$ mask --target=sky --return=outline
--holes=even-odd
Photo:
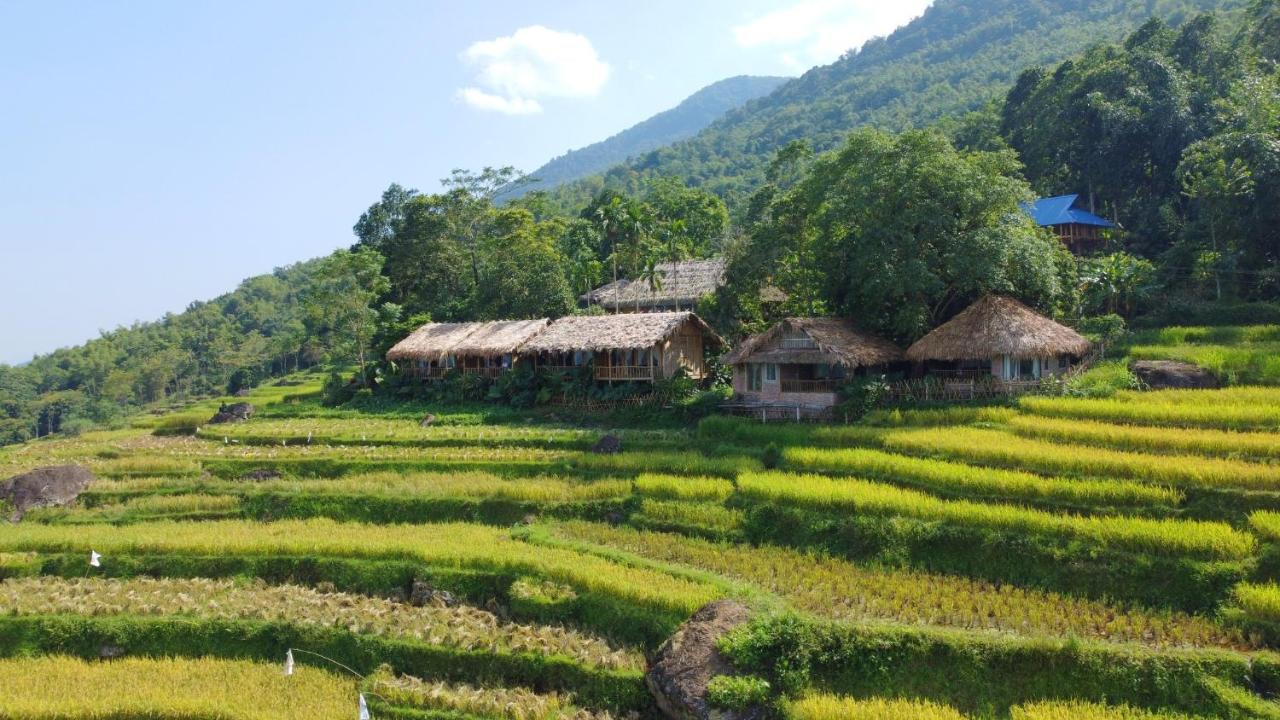
[[[183,2],[0,0],[0,363],[19,363],[59,347],[80,344],[107,329],[153,319],[230,291],[243,279],[352,244],[352,224],[391,182],[431,192],[451,169],[511,165],[529,172],[563,152],[601,140],[677,103],[712,82],[735,75],[797,75],[919,16],[930,0],[655,0],[621,5],[571,0],[479,3],[189,0]]]

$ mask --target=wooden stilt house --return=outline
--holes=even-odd
[[[592,366],[595,380],[613,382],[651,382],[670,377],[683,368],[690,377],[701,379],[708,373],[703,350],[708,345],[723,346],[723,340],[693,312],[667,312],[593,316],[571,316],[558,319],[523,345],[520,352],[521,357],[537,362],[537,366],[563,370]]]
[[[926,373],[953,380],[974,381],[992,380],[1006,386],[1037,383],[1044,376],[1065,372],[1090,350],[1090,343],[1077,332],[1034,311],[1019,301],[1004,296],[987,295],[926,335],[906,350],[907,360],[922,364]]]
[[[848,321],[838,318],[787,318],[763,333],[750,337],[724,358],[723,363],[733,366],[733,386],[736,399],[746,403],[781,404],[817,410],[829,408],[837,404],[839,388],[854,378],[871,374],[883,374],[901,369],[903,354],[901,349],[885,339],[859,331]]]

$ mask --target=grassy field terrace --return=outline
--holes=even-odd
[[[720,708],[762,698],[783,718],[1014,718],[1022,720],[1280,717],[1280,572],[1280,389],[1245,385],[1204,391],[1121,391],[1104,398],[1029,396],[1006,405],[880,410],[855,425],[771,424],[714,416],[694,427],[575,427],[548,417],[517,419],[443,407],[425,428],[419,412],[359,412],[321,407],[311,381],[253,391],[256,417],[238,425],[208,425],[215,401],[142,418],[132,426],[0,449],[0,476],[58,463],[83,465],[98,477],[72,506],[30,510],[21,522],[0,527],[0,716],[20,719],[353,717],[360,692],[376,717],[462,720],[657,717],[642,677],[648,658],[687,617],[711,599],[733,598],[755,609],[754,619],[725,638],[723,649],[741,674],[712,688]],[[1201,349],[1232,341],[1256,349],[1278,341],[1267,329],[1236,337],[1181,330],[1141,338],[1129,351],[1169,343]],[[622,452],[596,455],[592,448],[604,433],[621,438]],[[285,678],[280,665],[291,648],[299,671]]]

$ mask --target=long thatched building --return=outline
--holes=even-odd
[[[549,320],[544,318],[533,320],[512,320],[487,322],[433,323],[422,326],[387,352],[387,359],[407,367],[410,375],[427,380],[437,379],[452,371],[495,377],[513,367],[517,359],[517,352],[525,343],[547,327]]]
[[[910,346],[906,352],[907,360],[923,364],[928,374],[964,379],[992,378],[1007,383],[1036,381],[1045,376],[1064,372],[1090,350],[1090,342],[1075,331],[1036,312],[1014,299],[997,295],[987,295]]]
[[[629,381],[650,382],[670,377],[682,368],[693,378],[703,378],[708,374],[703,352],[707,345],[723,346],[723,340],[693,312],[669,312],[595,316],[571,316],[558,319],[526,343],[520,351],[522,357],[532,359],[540,367],[564,369],[593,365],[595,379],[602,381]]]
[[[750,337],[724,358],[724,363],[732,366],[735,396],[748,403],[782,403],[819,409],[836,405],[838,388],[855,376],[890,372],[900,367],[904,357],[901,349],[885,339],[859,331],[848,321],[838,318],[789,318],[779,322],[763,333]]]

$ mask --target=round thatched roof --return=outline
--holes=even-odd
[[[906,357],[913,361],[936,360],[948,361],[997,357],[1006,355],[1016,357],[1048,357],[1060,355],[1083,355],[1090,349],[1090,343],[1075,331],[1036,312],[1014,299],[997,295],[987,295],[913,344],[906,352]]]
[[[851,368],[882,365],[903,360],[902,350],[888,340],[859,331],[849,321],[839,318],[787,318],[777,323],[763,333],[752,336],[724,358],[723,362],[730,365],[751,362],[820,364],[836,364]],[[799,331],[814,341],[814,349],[783,347],[779,341],[783,334]]]

